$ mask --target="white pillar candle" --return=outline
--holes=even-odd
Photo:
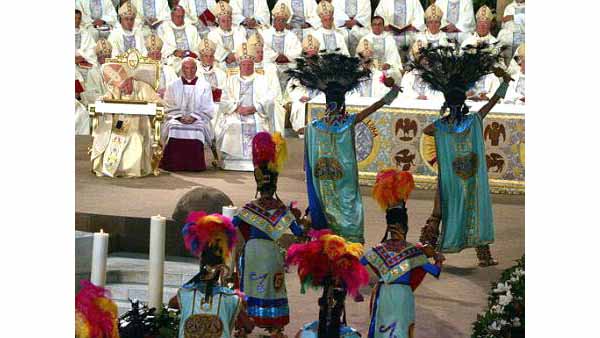
[[[237,211],[237,207],[231,206],[223,206],[222,209],[222,215],[228,217],[232,219],[235,217]]]
[[[93,240],[92,268],[91,271],[91,283],[97,286],[105,286],[106,280],[106,270],[108,247],[109,235],[108,233],[104,233],[102,229],[98,232],[94,233]]]
[[[159,309],[162,307],[163,287],[163,278],[165,254],[165,240],[166,218],[159,215],[151,217],[150,232],[149,259],[148,295],[148,307]]]

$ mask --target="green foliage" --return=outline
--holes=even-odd
[[[523,255],[521,259],[517,260],[517,264],[503,272],[499,280],[495,283],[491,283],[491,290],[488,299],[488,309],[483,313],[478,315],[477,321],[473,323],[473,329],[472,338],[517,338],[525,336],[525,256]]]

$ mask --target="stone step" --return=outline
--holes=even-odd
[[[134,284],[147,285],[148,281],[148,262],[147,255],[116,253],[110,256],[107,261],[107,284]],[[165,262],[164,271],[164,287],[179,287],[193,277],[199,270],[198,261],[192,258],[178,257],[167,257]]]
[[[112,298],[117,304],[118,307],[122,307],[129,311],[130,306],[129,299],[138,300],[143,303],[148,303],[148,285],[131,283],[111,283],[106,285],[106,289],[110,291]],[[178,287],[163,287],[163,303],[167,304],[172,297],[176,296]]]

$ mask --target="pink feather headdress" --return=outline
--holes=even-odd
[[[110,298],[110,293],[103,287],[96,286],[86,279],[80,282],[81,288],[75,297],[76,317],[76,336],[82,338],[119,338],[118,325],[118,313],[116,304]]]
[[[190,212],[187,218],[184,226],[182,232],[186,249],[198,258],[206,248],[215,246],[220,248],[224,260],[227,260],[237,241],[237,232],[230,218],[216,213],[209,215],[201,210],[196,212]]]
[[[255,168],[265,164],[267,164],[272,171],[280,172],[283,168],[283,164],[287,158],[287,146],[285,140],[279,132],[276,132],[272,135],[267,132],[259,132],[254,137],[252,141],[252,145],[253,163]]]

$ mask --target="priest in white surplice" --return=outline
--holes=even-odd
[[[171,12],[171,20],[161,24],[158,30],[158,34],[163,42],[162,55],[168,65],[172,66],[175,71],[179,74],[181,67],[181,60],[187,56],[197,57],[198,51],[199,36],[196,28],[188,23],[184,21],[185,11],[182,6],[175,6]]]
[[[335,27],[334,20],[334,7],[328,1],[321,1],[317,7],[317,13],[321,21],[321,26],[312,33],[319,41],[320,47],[328,53],[338,53],[346,55],[349,55],[345,37],[343,32]]]
[[[438,100],[441,104],[444,100],[443,93],[431,89],[428,84],[423,81],[418,71],[416,70],[411,70],[402,76],[401,86],[403,90],[401,96],[409,99],[430,100]],[[411,47],[411,53],[410,57],[416,61],[419,57],[420,49],[426,47],[427,43],[421,40],[416,40]]]
[[[306,124],[306,103],[311,99],[318,95],[318,91],[306,88],[296,79],[291,79],[286,86],[286,95],[291,103],[290,116],[290,121],[293,129],[301,138],[303,136]],[[308,57],[318,54],[320,49],[320,44],[318,40],[310,34],[308,34],[302,44],[302,49],[305,56]]]
[[[384,19],[379,16],[374,16],[371,22],[371,32],[360,40],[359,45],[365,43],[362,41],[367,41],[372,49],[373,53],[372,58],[376,68],[390,72],[393,72],[399,75],[403,70],[402,62],[394,39],[390,33],[384,31],[385,23]]]
[[[390,32],[394,37],[398,49],[402,58],[405,62],[408,53],[408,49],[414,39],[414,34],[424,30],[424,25],[423,8],[418,0],[381,0],[375,10],[374,14],[384,18],[386,25],[386,31]]]
[[[380,97],[384,95],[389,91],[389,87],[385,86],[383,79],[391,78],[395,83],[400,83],[401,76],[400,73],[387,70],[382,70],[375,61],[375,55],[373,47],[368,40],[363,39],[359,44],[356,51],[357,55],[363,62],[363,67],[370,69],[371,71],[368,79],[360,83],[358,90],[354,95],[358,94],[359,96],[366,97]]]
[[[477,11],[476,16],[476,25],[475,32],[469,35],[469,37],[464,40],[461,46],[464,48],[465,46],[472,45],[474,46],[482,43],[494,44],[499,41],[491,34],[491,26],[494,15],[489,7],[484,5]]]
[[[444,14],[442,20],[442,31],[447,32],[447,37],[450,42],[456,42],[460,45],[475,29],[475,20],[472,0],[436,0],[436,5],[440,7]]]
[[[163,62],[162,57],[162,53],[163,43],[161,39],[157,35],[153,34],[146,38],[145,43],[146,48],[148,52],[147,56],[152,59],[160,63],[160,71],[159,84],[157,92],[161,98],[163,98],[168,84],[172,82],[177,79],[177,75],[173,68]]]
[[[347,47],[351,56],[355,54],[357,44],[360,39],[370,32],[369,28],[371,21],[371,0],[331,0],[332,5],[336,9],[334,13],[334,23],[336,27],[345,33]]]
[[[95,55],[98,63],[88,70],[86,76],[84,77],[85,81],[84,86],[85,90],[81,95],[83,104],[88,105],[93,103],[100,98],[106,93],[106,87],[102,78],[101,67],[105,62],[106,59],[112,57],[112,45],[105,39],[98,39],[95,48]]]
[[[263,28],[267,28],[270,22],[269,8],[266,0],[230,0],[230,4],[233,12],[233,24],[243,26],[246,30],[246,37],[248,38],[258,30]]]
[[[117,15],[114,4],[110,0],[75,0],[75,8],[80,10],[82,13],[82,28],[89,30],[95,41],[100,37],[106,38],[111,30],[117,23]]]
[[[317,14],[317,4],[315,0],[279,0],[274,7],[275,9],[279,3],[285,3],[292,13],[288,23],[289,27],[288,27],[297,37],[299,41],[303,41],[307,34],[317,28],[321,26],[320,20]]]
[[[216,46],[215,57],[216,61],[220,63],[220,67],[225,70],[228,76],[239,73],[238,64],[235,56],[235,52],[243,42],[246,42],[246,33],[244,28],[240,26],[233,26],[232,21],[232,8],[226,1],[219,1],[216,6],[215,13],[219,25],[220,26],[208,33],[208,39],[214,42]]]
[[[449,43],[445,32],[441,31],[441,22],[443,15],[443,11],[439,7],[433,4],[427,8],[425,12],[425,22],[426,28],[424,32],[421,32],[415,35],[415,40],[419,39],[434,47],[441,46],[447,46]]]
[[[512,77],[516,80],[510,82],[508,87],[506,96],[503,103],[511,103],[515,104],[524,105],[525,103],[525,45],[523,42],[517,49],[515,56],[515,60],[519,67],[519,72]]]
[[[503,45],[508,47],[506,50],[505,58],[507,65],[508,65],[520,44],[525,42],[525,0],[515,0],[506,7],[504,11],[502,29],[498,34],[498,40],[500,40]]]
[[[104,114],[98,117],[98,123],[92,134],[93,142],[91,153],[92,167],[97,176],[122,177],[142,177],[153,173],[152,166],[152,131],[149,117],[144,115]],[[105,64],[102,68],[103,79],[107,86],[107,92],[104,96],[105,99],[118,100],[130,100],[151,102],[163,104],[161,100],[151,86],[143,82],[134,80],[122,64]]]
[[[134,25],[137,14],[137,8],[129,2],[125,2],[119,9],[119,15],[120,25],[113,29],[108,38],[108,40],[111,44],[113,49],[113,57],[124,53],[133,48],[138,50],[142,55],[146,55],[147,51],[144,45],[144,37],[142,31]]]
[[[240,65],[240,74],[234,75],[228,78],[225,90],[227,96],[233,103],[232,108],[224,114],[218,122],[221,133],[217,137],[217,145],[223,160],[223,169],[228,170],[253,171],[251,141],[257,132],[264,131],[273,132],[269,129],[273,112],[268,107],[273,105],[274,95],[270,92],[266,77],[254,73],[254,56],[252,50],[245,41],[240,46],[236,54]]]
[[[186,15],[186,20],[191,24],[197,28],[199,36],[202,38],[206,38],[207,34],[216,27],[216,18],[215,14],[216,2],[215,0],[181,0],[180,5],[185,9]]]
[[[195,60],[189,56],[182,61],[182,76],[169,84],[165,96],[167,119],[163,125],[162,132],[162,142],[165,146],[160,168],[170,171],[202,171],[206,169],[206,164],[204,154],[204,146],[212,146],[214,137],[211,121],[214,113],[214,109],[211,86],[208,82],[196,75],[197,68]]]
[[[144,38],[156,33],[158,28],[163,22],[170,20],[170,9],[168,4],[168,0],[128,0],[133,3],[137,10],[136,27],[142,31]]]

